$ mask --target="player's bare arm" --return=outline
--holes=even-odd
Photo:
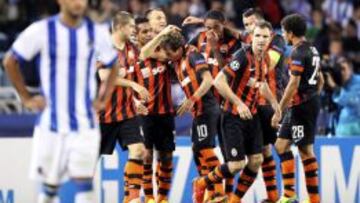
[[[229,99],[230,102],[238,107],[238,111],[241,118],[244,119],[251,119],[252,117],[252,115],[249,109],[237,96],[231,89],[228,83],[227,77],[224,73],[220,72],[215,79],[214,84],[215,88],[217,89],[221,96],[225,98],[225,99]]]
[[[31,96],[27,89],[26,88],[24,80],[22,76],[22,74],[19,67],[19,63],[9,51],[5,56],[4,60],[3,61],[3,65],[8,76],[18,93],[22,102],[25,107],[34,110],[41,110],[45,107],[46,103],[45,99],[41,96],[37,95],[38,96]]]
[[[159,53],[157,53],[157,50],[161,43],[162,43],[162,39],[168,34],[174,31],[180,31],[180,28],[177,27],[173,25],[169,25],[164,29],[150,41],[144,46],[141,49],[141,51],[139,57],[140,60],[145,60],[145,59],[150,57],[153,58],[159,58],[163,57],[164,51],[162,55],[159,55]]]
[[[133,81],[126,79],[116,74],[116,77],[112,80],[115,81],[115,85],[123,87],[129,87],[131,88],[140,95],[140,98],[145,101],[148,101],[150,98],[150,94],[146,88]],[[103,81],[108,80],[106,79],[110,76],[110,72],[112,72],[108,69],[100,69],[99,72],[100,80]]]
[[[319,72],[319,76],[317,84],[317,93],[320,94],[323,89],[323,88],[325,81],[323,74],[320,70]]]
[[[283,112],[290,102],[297,90],[300,83],[301,77],[302,76],[296,76],[292,75],[291,74],[290,79],[286,88],[283,96],[280,102],[280,111]],[[279,123],[281,119],[282,118],[278,116],[280,115],[275,114],[274,115],[272,118],[272,126],[277,128]]]
[[[208,71],[204,71],[201,76],[202,78],[202,83],[201,83],[199,88],[195,91],[191,98],[186,99],[179,108],[177,112],[178,115],[181,115],[186,112],[191,110],[195,102],[198,100],[208,92],[212,86],[212,83],[213,79],[210,72]]]

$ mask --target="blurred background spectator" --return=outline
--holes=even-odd
[[[318,134],[331,136],[335,135],[360,134],[358,125],[360,121],[359,114],[359,88],[360,56],[360,0],[354,0],[89,0],[88,16],[98,22],[109,26],[112,15],[118,10],[127,10],[137,16],[143,16],[149,8],[159,7],[166,12],[168,23],[180,26],[183,20],[189,15],[200,17],[204,15],[207,10],[214,9],[224,12],[228,20],[228,24],[242,30],[242,13],[246,8],[256,7],[261,9],[266,19],[279,31],[281,19],[289,13],[297,12],[303,15],[308,21],[308,28],[307,37],[318,49],[322,57],[322,70],[325,76],[326,82],[323,92],[321,93],[322,107],[318,122]],[[0,60],[8,49],[14,39],[31,22],[56,13],[58,9],[56,0],[0,0]],[[19,111],[15,104],[20,104],[1,68],[0,67],[0,112]],[[39,82],[37,75],[36,60],[32,62],[21,65],[28,86],[38,92],[36,88]],[[188,26],[181,28],[188,39],[203,28],[200,26]],[[174,98],[179,102],[183,96],[178,89],[173,89]],[[12,102],[12,107],[2,111],[9,104],[3,101]],[[349,119],[345,119],[350,115],[355,123],[349,123]],[[346,62],[339,64],[338,60],[345,58]],[[351,131],[342,130],[347,128],[352,125]]]

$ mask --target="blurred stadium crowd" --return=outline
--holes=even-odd
[[[306,17],[308,24],[307,38],[315,45],[322,55],[322,69],[325,79],[325,86],[321,95],[322,99],[322,107],[318,121],[318,135],[334,136],[338,127],[342,128],[341,135],[360,135],[360,76],[357,76],[360,72],[360,0],[355,0],[89,0],[90,6],[88,13],[89,17],[100,23],[108,25],[113,14],[118,10],[128,10],[136,16],[143,16],[148,9],[161,6],[167,14],[168,23],[181,27],[183,21],[188,15],[201,17],[207,11],[211,9],[223,11],[227,18],[229,24],[239,29],[243,29],[241,13],[247,8],[256,7],[262,11],[265,18],[272,23],[275,28],[279,28],[281,19],[287,14],[295,12],[299,13]],[[0,0],[0,61],[18,34],[32,22],[55,13],[58,11],[56,0]],[[8,114],[16,112],[24,112],[9,82],[0,67],[0,114]],[[39,80],[36,73],[36,60],[31,63],[22,65],[27,85],[36,93]],[[199,31],[200,27],[194,25],[182,27],[184,33],[189,39]],[[182,91],[175,88],[176,93]]]

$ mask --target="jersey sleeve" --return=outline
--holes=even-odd
[[[104,28],[100,27],[98,29],[96,42],[96,57],[97,61],[101,62],[105,67],[112,67],[115,62],[116,62],[117,56],[117,51],[113,46],[111,42],[111,37],[109,31]]]
[[[304,72],[305,62],[305,58],[304,53],[300,53],[302,52],[298,50],[300,49],[297,49],[293,51],[290,56],[290,62],[289,66],[290,70],[290,73],[295,76],[299,76]]]
[[[43,20],[32,24],[23,31],[18,37],[13,44],[10,51],[13,55],[19,61],[30,61],[39,53],[40,53],[42,45],[41,41],[43,37],[44,32],[45,32],[44,28],[45,28]]]
[[[208,70],[208,64],[206,62],[205,58],[198,52],[192,51],[194,52],[190,52],[189,58],[189,62],[191,66],[191,67],[195,68],[196,72],[201,72],[205,70]]]
[[[237,72],[238,72],[243,68],[245,68],[247,64],[247,60],[246,51],[245,49],[241,49],[236,52],[235,52],[233,57],[231,61],[226,65],[225,66],[221,71],[226,75],[228,79],[232,79],[235,78]]]

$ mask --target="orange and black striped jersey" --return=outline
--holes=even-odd
[[[123,121],[123,120],[132,118],[136,115],[136,111],[135,106],[133,99],[133,92],[132,88],[128,87],[123,87],[117,86],[114,91],[110,100],[106,105],[105,110],[99,112],[99,119],[101,123],[110,123]],[[129,80],[136,80],[135,67],[136,63],[138,60],[138,51],[135,45],[130,43],[126,43],[124,51],[119,51],[118,58],[120,66],[119,71],[119,76],[123,77]]]
[[[136,66],[137,71],[135,72],[138,74],[137,78],[137,82],[141,85],[145,87],[149,92],[151,97],[150,101],[146,102],[145,105],[148,109],[150,115],[159,114],[173,114],[174,111],[171,94],[171,88],[170,73],[169,68],[167,63],[159,61],[155,59],[150,59],[151,58],[139,62]]]
[[[193,97],[192,96],[200,86],[202,82],[202,75],[205,71],[209,71],[208,66],[204,58],[200,53],[193,49],[191,50],[187,48],[183,58],[174,64],[176,74],[181,86],[184,91],[187,98]],[[195,104],[192,113],[194,117],[198,116],[205,112],[208,109],[214,108],[218,105],[216,100],[212,92],[213,91],[208,91],[202,98],[195,102]]]
[[[225,66],[222,72],[226,75],[229,82],[229,85],[234,93],[245,103],[253,114],[256,114],[259,94],[259,88],[262,82],[266,82],[266,75],[268,67],[268,58],[266,57],[259,61],[255,57],[250,46],[246,46],[235,53],[233,60],[229,64]],[[237,106],[233,104],[226,98],[224,105],[223,110],[230,112],[235,115],[238,115]]]
[[[319,53],[316,48],[306,41],[302,41],[293,47],[290,56],[289,66],[290,70],[290,74],[295,76],[299,76],[301,77],[299,85],[295,95],[292,99],[292,103],[291,106],[299,105],[317,95],[317,83],[319,75],[320,70],[320,57]]]
[[[270,89],[274,96],[276,96],[277,100],[280,102],[282,96],[286,86],[288,78],[287,75],[287,71],[285,67],[285,58],[284,54],[286,50],[286,45],[285,41],[281,35],[274,33],[273,32],[271,41],[268,48],[268,53],[269,55],[271,50],[272,51],[277,52],[280,56],[280,57],[277,64],[274,68],[269,67],[269,68],[266,79]],[[259,100],[259,105],[264,105],[268,104],[268,103],[264,97],[260,95]]]
[[[211,72],[213,78],[215,78],[221,69],[217,60],[211,47],[207,42],[206,31],[202,31],[197,35],[188,43],[197,47],[199,52],[203,55],[208,65]],[[219,40],[217,48],[223,59],[225,64],[231,61],[232,56],[237,50],[241,48],[241,42],[237,39],[226,29],[225,28],[223,37]],[[218,99],[219,103],[221,101],[221,97],[214,87],[213,86],[213,90],[214,96]]]

